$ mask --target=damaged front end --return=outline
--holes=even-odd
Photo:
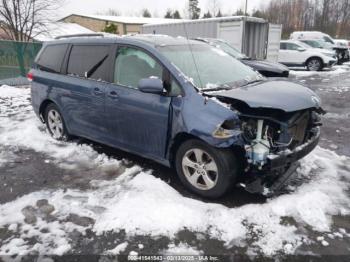
[[[263,192],[268,188],[270,193],[276,193],[288,180],[288,179],[294,172],[298,166],[297,161],[311,152],[317,145],[319,140],[321,123],[319,114],[311,109],[291,113],[281,114],[279,118],[268,117],[259,115],[253,115],[241,114],[242,124],[242,134],[245,144],[246,160],[247,158],[246,169],[246,189],[252,193]]]
[[[320,133],[321,119],[320,115],[324,113],[320,105],[319,97],[311,93],[310,105],[306,104],[295,108],[290,104],[286,106],[282,102],[278,105],[275,99],[276,108],[254,104],[234,98],[233,95],[219,94],[214,97],[222,102],[230,105],[231,110],[235,111],[239,117],[241,134],[244,146],[245,158],[245,174],[242,178],[242,183],[249,192],[256,193],[265,193],[267,188],[271,195],[277,192],[288,180],[298,166],[298,160],[310,153],[318,144]]]
[[[266,169],[276,169],[287,165],[301,158],[311,151],[317,144],[320,133],[319,126],[321,126],[320,117],[318,113],[310,109],[292,113],[280,114],[280,117],[269,117],[261,115],[255,115],[239,114],[242,121],[241,129],[243,138],[245,142],[245,148],[247,160],[250,168],[261,170]]]

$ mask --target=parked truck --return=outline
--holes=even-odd
[[[260,59],[265,59],[277,62],[278,58],[282,29],[282,25],[270,24],[265,20],[260,18],[243,16],[232,16],[230,17],[213,18],[181,21],[174,23],[146,24],[142,26],[142,33],[147,34],[163,34],[173,36],[180,36],[188,38],[214,38],[223,39],[249,57]]]

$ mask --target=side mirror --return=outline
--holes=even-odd
[[[306,51],[306,49],[301,47],[300,47],[296,49],[300,52],[302,52]]]
[[[140,80],[138,85],[138,89],[142,92],[146,93],[159,94],[164,94],[163,81],[157,78],[146,78]]]

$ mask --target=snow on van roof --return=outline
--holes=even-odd
[[[38,32],[34,39],[38,41],[48,41],[53,40],[56,38],[55,37],[67,35],[82,34],[88,34],[95,33],[95,32],[89,29],[75,23],[55,22],[54,23],[50,23],[46,25],[46,28],[44,32]],[[36,34],[34,31],[34,35]]]
[[[65,17],[59,20],[61,21],[68,17],[73,16],[78,16],[91,18],[99,20],[109,21],[113,22],[129,24],[145,24],[164,23],[168,23],[182,21],[187,21],[184,19],[177,19],[161,18],[157,18],[137,17],[117,16],[103,15],[99,15],[79,14],[72,14],[70,15]]]

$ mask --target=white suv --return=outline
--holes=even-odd
[[[288,40],[284,41],[281,41],[280,45],[279,58],[278,62],[286,65],[290,67],[304,67],[306,66],[309,71],[319,71],[326,67],[331,67],[337,63],[337,58],[336,54],[332,51],[321,49],[311,47],[299,41]]]

